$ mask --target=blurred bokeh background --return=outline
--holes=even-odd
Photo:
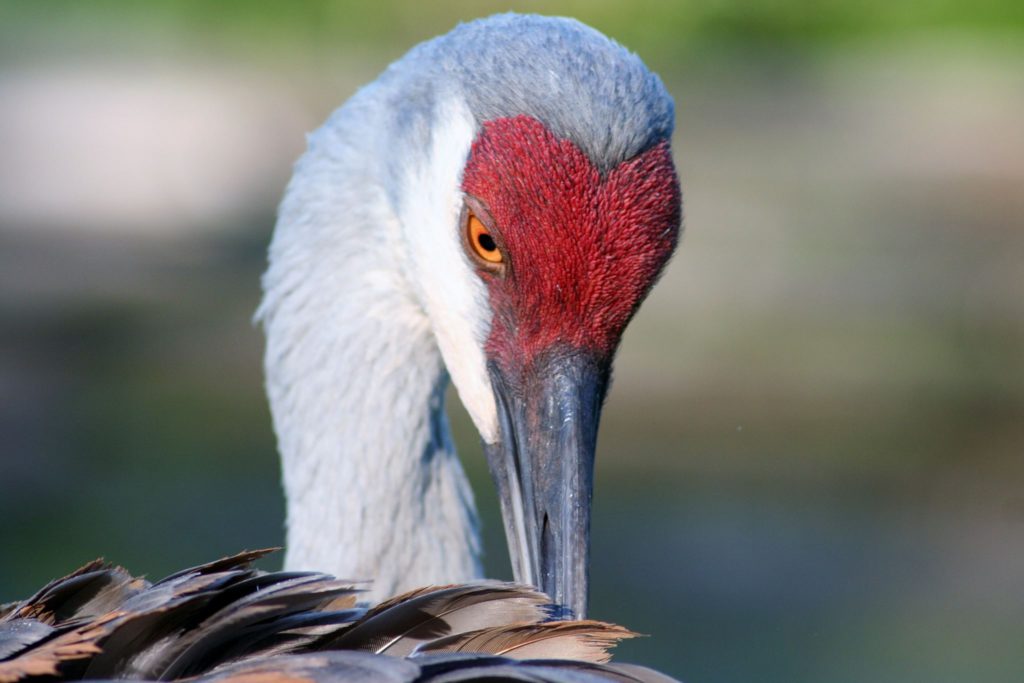
[[[680,253],[626,335],[600,437],[594,532],[594,614],[652,635],[621,647],[621,657],[662,668],[691,683],[738,681],[1024,681],[1024,5],[1017,0],[617,2],[342,2],[4,0],[0,5],[0,601],[13,600],[99,554],[152,577],[244,548],[280,544],[283,506],[260,369],[261,335],[250,323],[277,201],[307,131],[412,45],[469,18],[509,9],[577,16],[638,52],[663,77],[678,103],[676,153],[686,195],[687,229]],[[483,508],[490,574],[509,577],[497,509],[474,433],[452,397],[457,436]]]

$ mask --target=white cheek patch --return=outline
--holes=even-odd
[[[419,285],[419,295],[430,319],[441,353],[462,402],[485,442],[494,444],[498,437],[498,423],[495,403],[483,348],[490,328],[491,313],[485,284],[473,270],[463,250],[459,222],[462,205],[461,178],[476,132],[476,123],[463,101],[449,98],[437,105],[430,147],[410,157],[404,183],[401,222],[410,251],[409,260],[415,272],[411,280]]]

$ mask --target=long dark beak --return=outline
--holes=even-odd
[[[570,617],[586,618],[588,595],[589,530],[596,434],[608,376],[607,365],[582,352],[569,351],[546,355],[516,377],[507,377],[495,363],[488,365],[500,417],[500,436],[497,444],[485,444],[485,451],[499,494],[507,539],[516,581],[538,587],[560,605],[572,611]]]

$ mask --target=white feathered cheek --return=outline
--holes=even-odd
[[[490,328],[491,313],[485,284],[474,271],[463,246],[462,225],[463,198],[460,186],[463,169],[476,133],[476,123],[463,102],[451,101],[440,105],[435,119],[438,123],[429,150],[410,164],[401,223],[412,254],[411,261],[417,272],[413,282],[417,282],[420,290],[417,294],[426,310],[441,353],[460,398],[485,442],[494,443],[498,437],[498,424],[495,404],[484,353],[484,345]]]

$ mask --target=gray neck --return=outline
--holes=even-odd
[[[428,319],[407,281],[397,255],[400,228],[387,200],[365,173],[352,173],[330,124],[310,138],[310,149],[301,160],[281,206],[264,283],[265,297],[258,316],[267,330],[266,383],[280,450],[287,507],[287,569],[325,571],[346,579],[373,579],[372,601],[422,585],[458,582],[480,577],[479,542],[472,494],[452,445],[443,401],[448,379]]]

